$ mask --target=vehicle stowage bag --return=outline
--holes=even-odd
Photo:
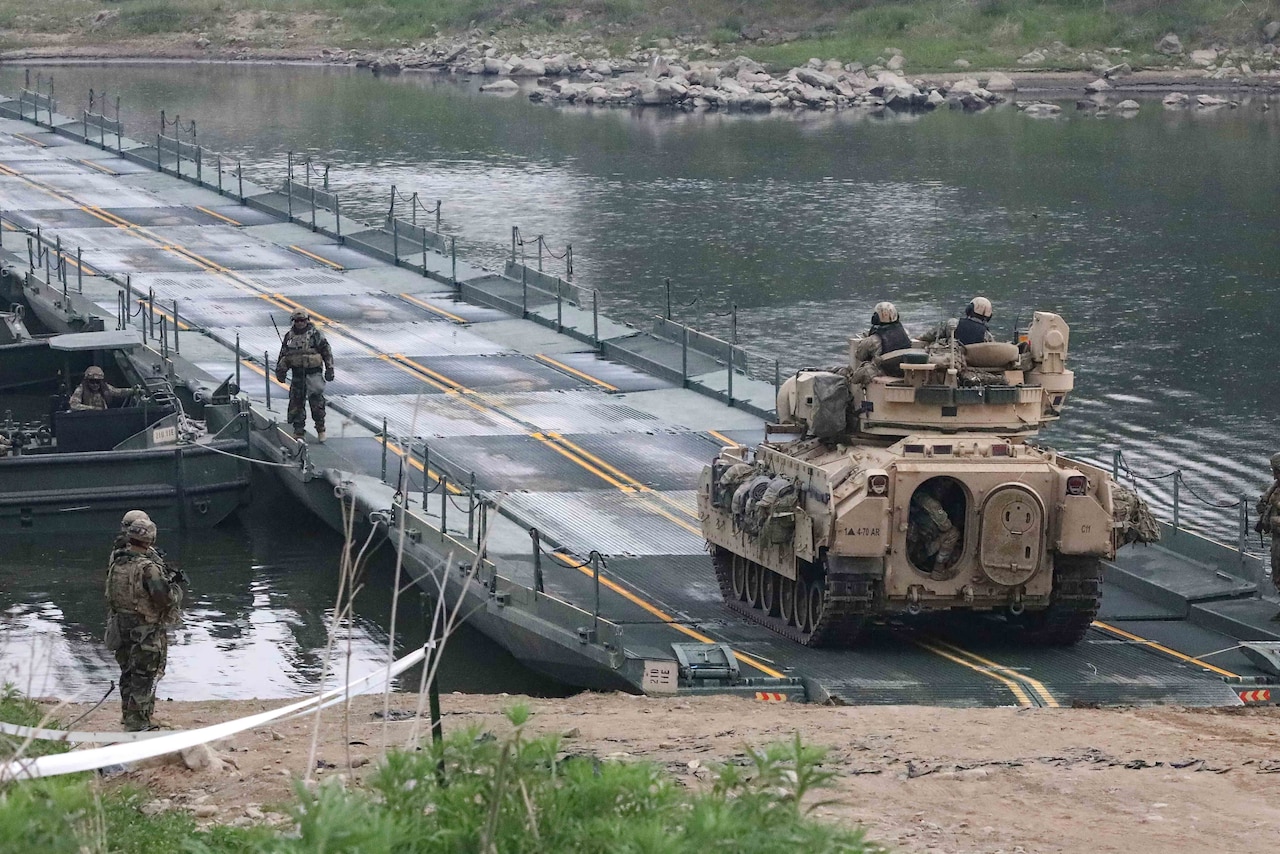
[[[847,434],[847,413],[851,400],[851,396],[848,384],[843,376],[834,374],[815,376],[813,383],[814,402],[811,428],[814,435],[823,440],[829,441],[838,439]]]

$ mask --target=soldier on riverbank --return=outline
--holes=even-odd
[[[151,719],[154,710],[156,682],[164,675],[167,658],[166,627],[179,621],[182,589],[162,564],[150,556],[157,534],[155,525],[144,516],[131,522],[125,532],[125,547],[113,552],[106,583],[106,595],[109,610],[105,645],[112,651],[121,670],[119,685],[123,723],[127,731],[155,729]]]
[[[1256,506],[1257,520],[1254,527],[1257,532],[1270,535],[1271,541],[1270,549],[1271,579],[1278,593],[1280,593],[1280,452],[1271,457],[1270,462],[1273,478],[1273,482],[1260,498]]]
[[[303,439],[306,419],[306,409],[309,404],[318,442],[325,441],[326,402],[324,396],[325,383],[334,379],[334,365],[331,347],[319,329],[314,326],[307,311],[300,308],[293,311],[291,328],[283,336],[280,354],[275,367],[275,376],[281,383],[292,370],[286,419],[293,425],[293,434],[296,439]]]

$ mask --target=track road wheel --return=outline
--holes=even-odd
[[[791,579],[779,578],[779,615],[784,622],[789,625],[795,625],[796,582]]]
[[[813,624],[809,621],[809,613],[807,605],[809,594],[809,583],[802,578],[798,578],[795,583],[795,613],[794,624],[803,634],[812,631]]]
[[[776,616],[778,612],[778,605],[779,583],[782,578],[768,568],[762,568],[761,591],[761,600],[760,607],[767,615]]]
[[[735,555],[731,557],[732,563],[732,590],[735,598],[742,602],[746,597],[746,581],[747,563],[745,559],[739,556]]]
[[[1072,646],[1082,639],[1097,615],[1101,600],[1102,566],[1100,558],[1058,555],[1055,560],[1054,582],[1050,605],[1044,610],[1025,613],[1018,618],[1024,629],[1023,638],[1031,643],[1048,646]]]
[[[748,564],[746,571],[746,600],[753,608],[760,608],[761,577],[762,571],[761,565],[752,562]]]
[[[824,590],[821,582],[811,582],[808,586],[808,593],[806,605],[807,615],[805,620],[811,633],[819,624],[822,618],[824,603]]]

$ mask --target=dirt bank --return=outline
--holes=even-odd
[[[734,761],[745,746],[785,741],[797,731],[807,742],[831,747],[829,765],[838,771],[834,804],[818,813],[832,820],[864,824],[876,840],[907,852],[1100,852],[1144,850],[1188,851],[1245,850],[1280,834],[1280,708],[1193,710],[1170,708],[1106,710],[1068,709],[949,709],[918,707],[819,707],[765,704],[734,698],[659,699],[590,694],[562,700],[453,695],[444,697],[446,732],[473,726],[500,732],[508,727],[500,711],[518,700],[533,708],[532,732],[564,734],[563,751],[658,762],[691,786],[699,783],[701,765]],[[289,800],[293,778],[305,772],[311,732],[309,718],[244,734],[215,746],[238,767],[218,772],[167,765],[132,770],[117,778],[142,783],[173,806],[193,810],[201,820],[230,823],[285,819],[271,808]],[[355,700],[346,733],[340,709],[325,711],[320,744],[321,777],[343,774],[356,783],[375,766],[383,737],[380,696]],[[176,728],[197,727],[272,708],[277,702],[229,701],[160,704],[157,716]],[[77,726],[89,729],[116,729],[118,709],[109,703]],[[386,725],[390,744],[403,744],[414,726],[410,720]],[[413,710],[415,695],[393,695],[392,709]]]

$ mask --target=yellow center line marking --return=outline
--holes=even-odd
[[[693,519],[698,519],[697,513],[689,509],[663,493],[655,490],[619,469],[609,464],[558,433],[548,432],[549,436],[555,441],[567,447],[576,454],[611,473],[637,491],[650,494]]]
[[[580,467],[595,475],[625,493],[635,494],[636,490],[631,486],[621,482],[576,456],[567,449],[560,447],[543,434],[535,432],[530,435],[535,439],[544,444],[550,449],[572,461]]]
[[[288,245],[288,249],[325,265],[332,269],[339,271],[345,270],[344,266],[305,249],[296,245]]]
[[[267,377],[268,375],[266,371],[254,363],[246,359],[241,359],[241,363],[257,374],[261,376]],[[269,381],[286,391],[290,390],[288,385],[279,381],[272,376]]]
[[[716,643],[713,639],[677,622],[670,615],[601,574],[600,583],[664,623],[668,624],[674,629],[702,643]],[[773,678],[784,678],[784,674],[750,657],[735,650],[735,656],[748,665]],[[554,553],[555,558],[568,567],[575,568],[589,577],[594,577],[592,569],[575,561],[570,561],[565,555]]]
[[[1198,658],[1184,654],[1156,642],[1131,633],[1119,628],[1100,621],[1093,621],[1093,626],[1133,642],[1143,645],[1187,663],[1193,664],[1225,677],[1240,678],[1240,675],[1208,663]]]
[[[45,143],[20,133],[13,133],[12,137],[36,146],[40,148],[49,148],[48,144]]]
[[[986,658],[971,651],[942,640],[934,638],[932,642],[959,655],[964,656],[993,670],[1004,674],[1014,679],[1025,683],[1030,686],[1041,699],[1048,708],[1059,708],[1060,704],[1056,699],[1041,682],[1019,671]]]
[[[953,662],[1004,684],[1013,694],[1021,706],[1029,707],[1034,705],[1022,686],[1013,680],[997,672],[954,655],[942,649],[920,640],[914,640],[917,645],[933,653]]]
[[[736,441],[715,430],[707,430],[706,432],[711,436],[722,442],[728,446],[740,446],[743,444]]]
[[[96,170],[112,176],[119,176],[120,173],[101,164],[85,159],[81,159],[79,162]]]
[[[404,299],[422,308],[440,315],[458,324],[467,324],[468,322],[463,318],[446,310],[433,305],[408,293],[402,293],[400,296]]]
[[[385,437],[381,437],[381,441],[394,453],[403,458],[407,458],[411,466],[425,472],[426,475],[437,482],[442,481],[442,476],[438,474],[433,470],[429,470],[425,469],[423,463],[419,462],[413,455],[394,442],[389,441]],[[461,494],[463,490],[450,481],[446,487],[451,493],[457,494]]]
[[[223,221],[237,227],[243,226],[243,223],[203,206],[195,205],[194,209]]]
[[[535,358],[548,364],[558,369],[588,381],[608,391],[615,392],[619,391],[619,388],[580,370],[571,367],[544,354],[535,354]]]

